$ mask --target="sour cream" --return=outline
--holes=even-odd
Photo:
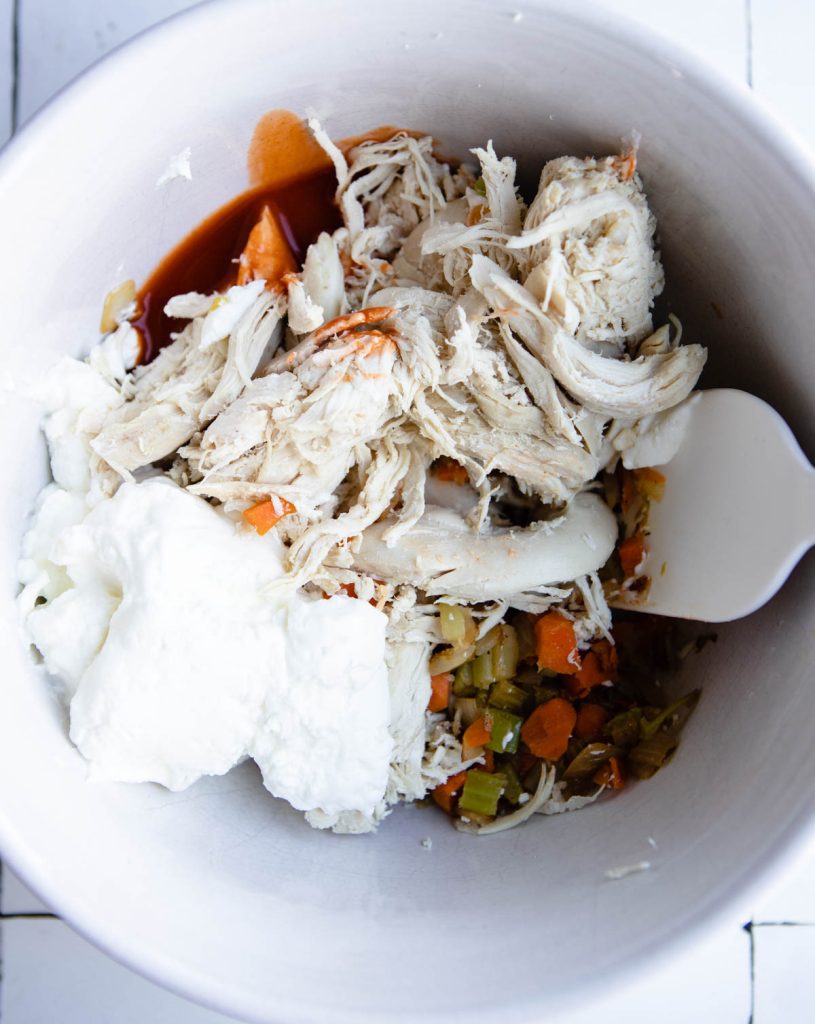
[[[153,781],[178,791],[205,775],[220,775],[249,755],[259,763],[267,789],[303,810],[372,812],[385,793],[392,747],[385,641],[386,617],[365,603],[342,595],[325,601],[294,593],[271,601],[266,592],[269,583],[282,575],[282,548],[273,534],[262,537],[164,478],[124,483],[113,496],[82,514],[59,487],[53,487],[40,502],[26,547],[50,601],[27,609],[26,624],[49,669],[60,677],[70,699],[70,736],[99,778],[131,782]]]

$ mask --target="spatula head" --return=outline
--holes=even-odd
[[[685,439],[676,457],[662,471],[667,479],[663,501],[652,505],[649,523],[648,553],[644,571],[652,580],[646,599],[636,604],[619,601],[615,604],[653,613],[712,622],[732,621],[757,609],[776,593],[804,552],[815,543],[815,471],[804,456],[787,424],[773,408],[754,396],[736,390],[719,389],[703,392],[694,408]]]

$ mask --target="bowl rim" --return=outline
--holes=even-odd
[[[734,80],[690,49],[634,19],[587,0],[576,7],[567,0],[479,0],[495,16],[543,12],[564,21],[571,21],[632,51],[646,53],[697,84],[729,119],[763,138],[815,203],[815,157],[798,133],[781,121],[772,107],[741,80]],[[33,857],[0,806],[0,851],[3,860],[55,914],[99,950],[174,994],[221,1013],[264,1024],[276,1019],[291,1024],[313,1024],[315,1018],[299,1004],[276,1002],[275,1006],[211,975],[202,974],[140,942],[131,940],[115,925],[115,919],[65,892],[51,889],[46,866]],[[737,874],[708,902],[695,909],[679,931],[664,935],[642,952],[619,965],[613,983],[598,975],[584,982],[580,992],[552,993],[505,1005],[502,1015],[509,1024],[525,1022],[553,1010],[552,1022],[579,1002],[583,1006],[597,1004],[611,989],[624,990],[636,984],[638,978],[691,950],[705,936],[744,917],[746,926],[758,896],[815,851],[815,787],[801,814],[779,833],[759,869]],[[260,0],[202,0],[145,28],[117,46],[61,87],[0,149],[0,183],[39,135],[46,135],[68,104],[81,105],[87,92],[96,91],[122,55],[146,55],[156,37],[183,32],[193,22],[236,17],[237,8],[256,6]],[[373,1024],[382,1020],[381,1014],[335,1007],[325,1019],[333,1024]],[[446,1011],[423,1013],[428,1024],[449,1024],[452,1015]],[[477,1024],[494,1018],[492,1011],[470,1010],[467,1017]],[[395,1024],[411,1024],[410,1016],[397,1009],[387,1018]],[[332,4],[332,0],[298,0],[316,7]],[[356,0],[357,5],[380,6],[377,0]],[[447,0],[463,7],[474,0]],[[292,0],[272,0],[282,6]]]

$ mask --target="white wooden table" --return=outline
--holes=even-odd
[[[742,919],[735,918],[691,951],[653,971],[647,980],[611,993],[602,1008],[573,1013],[566,1024],[594,1024],[600,1012],[605,1020],[644,1024],[801,1024],[815,1020],[815,847],[797,868],[789,871]],[[54,916],[4,868],[0,901],[0,1019],[3,1024],[222,1024],[228,1019],[200,1008],[153,986],[97,951]],[[805,0],[603,0],[611,9],[638,19],[695,50],[727,74],[747,81],[774,106],[807,142],[815,148],[815,63],[811,57],[815,20],[815,1]],[[192,0],[0,0],[0,144],[66,82],[116,45],[158,20],[192,5]]]

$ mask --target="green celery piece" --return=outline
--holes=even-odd
[[[517,805],[524,790],[517,773],[511,764],[507,763],[501,765],[500,773],[505,777],[506,783],[504,793],[505,798],[511,803]]]
[[[492,651],[494,674],[498,680],[510,680],[516,676],[519,658],[519,645],[517,633],[512,626],[505,623],[501,627],[501,638]]]
[[[663,710],[654,719],[648,720],[643,719],[640,724],[640,731],[644,741],[654,736],[667,721],[676,713],[686,707],[688,716],[694,710],[702,691],[697,689],[690,692]]]
[[[497,753],[517,753],[520,735],[520,730],[523,720],[522,718],[505,711],[491,707],[489,711],[492,719],[491,738],[487,744],[487,748]]]
[[[455,677],[453,685],[453,691],[456,696],[463,697],[473,696],[475,692],[473,681],[473,662],[468,662],[458,667],[455,671]]]
[[[607,722],[604,728],[605,734],[609,736],[613,744],[620,747],[630,747],[637,743],[640,738],[640,730],[642,718],[642,710],[638,707],[634,707],[615,716]]]
[[[495,675],[493,670],[492,657],[491,652],[489,651],[476,657],[473,664],[473,683],[477,689],[487,689],[495,680]]]
[[[522,689],[506,680],[499,680],[492,688],[489,701],[492,706],[514,713],[521,713],[528,699],[528,694]]]
[[[486,197],[486,186],[483,177],[479,177],[475,182],[472,187],[475,192],[480,195]]]
[[[653,776],[665,763],[678,747],[679,738],[666,732],[658,732],[643,740],[628,753],[626,762],[630,773],[639,779],[647,779]]]
[[[568,765],[563,773],[562,779],[579,778],[586,777],[594,772],[611,757],[621,753],[620,749],[604,743],[590,743],[579,752]]]
[[[483,772],[472,768],[468,773],[458,804],[459,811],[465,812],[470,811],[474,813],[492,816],[496,814],[498,802],[505,788],[505,780],[502,775]]]

